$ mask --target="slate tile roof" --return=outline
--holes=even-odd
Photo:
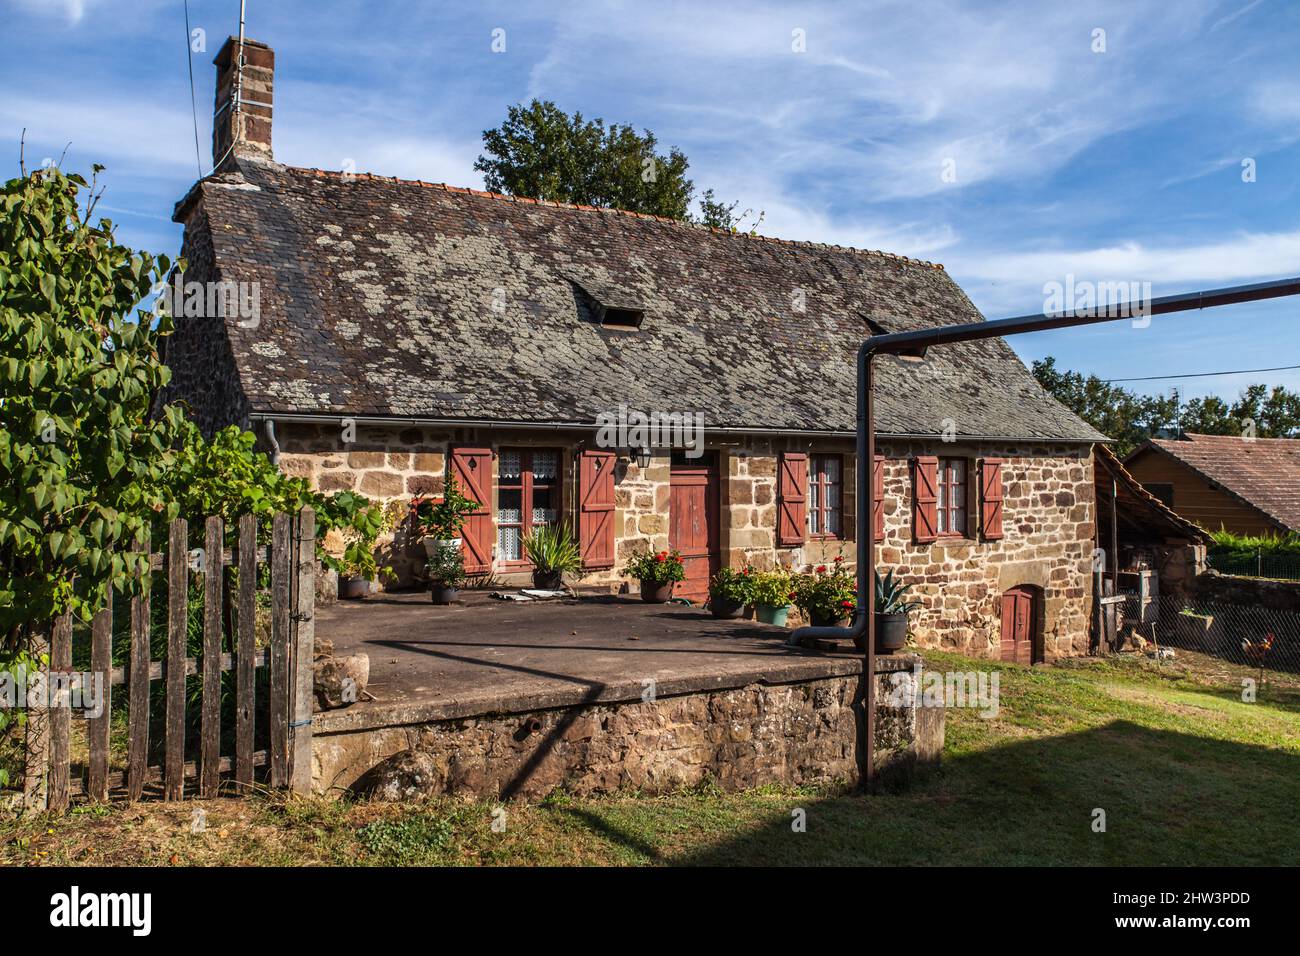
[[[1258,439],[1248,441],[1239,436],[1223,436],[1186,433],[1180,439],[1153,439],[1130,454],[1128,461],[1152,448],[1169,455],[1244,502],[1276,520],[1289,529],[1300,531],[1300,439]]]
[[[226,322],[243,389],[253,413],[307,413],[585,423],[620,404],[648,412],[704,412],[706,427],[851,432],[855,421],[854,356],[869,317],[888,331],[981,320],[977,310],[941,266],[889,254],[728,233],[650,216],[520,199],[438,185],[302,169],[242,157],[233,171],[199,182],[176,208],[179,222],[197,202],[206,210],[216,266],[224,280],[260,281],[261,321],[256,329]],[[934,435],[950,427],[958,436],[1093,441],[1103,437],[1046,394],[1004,342],[996,339],[937,349],[920,365],[879,359],[877,428],[883,434]],[[595,291],[644,308],[645,320],[636,332],[604,329],[594,320],[587,293]]]

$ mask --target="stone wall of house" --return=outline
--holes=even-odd
[[[885,456],[885,534],[876,558],[881,569],[892,569],[910,583],[924,607],[914,614],[913,633],[921,644],[980,656],[999,654],[1002,592],[1025,584],[1040,591],[1042,654],[1046,658],[1087,652],[1092,596],[1090,579],[1095,507],[1092,463],[1088,446],[957,444],[884,443],[878,452]],[[971,475],[967,536],[918,545],[913,538],[911,456],[919,454],[976,458],[1003,458],[1003,539],[984,541],[978,536],[978,505]]]
[[[630,789],[656,794],[711,781],[733,791],[768,784],[802,785],[849,781],[857,778],[861,674],[777,685],[753,684],[738,688],[685,694],[651,700],[478,716],[337,733],[319,727],[313,735],[313,786],[320,793],[352,789],[400,799],[431,793],[483,799],[503,796],[537,799],[562,786],[567,792],[584,795]],[[876,766],[886,780],[908,775],[916,764],[937,766],[943,746],[943,707],[895,706],[891,672],[911,669],[913,657],[881,658],[877,677]]]
[[[911,582],[923,608],[913,616],[913,635],[920,644],[989,657],[999,652],[1001,594],[1013,586],[1032,586],[1039,593],[1041,656],[1086,653],[1092,601],[1090,571],[1095,534],[1092,462],[1088,446],[963,443],[882,442],[878,450],[885,458],[885,536],[877,553],[877,562]],[[404,522],[411,497],[442,493],[448,448],[452,444],[562,448],[565,480],[562,509],[572,518],[575,451],[585,436],[555,432],[358,426],[354,442],[347,444],[338,425],[280,425],[281,466],[289,473],[306,477],[321,491],[355,490],[388,503],[398,528],[381,542],[380,560],[394,566],[402,586],[418,580],[424,559],[422,547],[408,535]],[[844,528],[853,529],[854,479],[851,442],[824,442],[810,449],[808,441],[760,439],[718,447],[722,562],[738,568],[747,563],[763,570],[779,565],[801,571],[841,555],[852,565],[856,550],[852,540],[812,540],[799,547],[776,547],[777,456],[782,449],[844,454]],[[911,457],[918,454],[1003,459],[1004,539],[988,541],[980,539],[974,469],[969,477],[968,535],[920,545],[913,540]],[[645,470],[621,457],[616,470],[616,567],[582,576],[575,584],[618,588],[620,567],[636,551],[669,547],[670,458],[657,454]],[[516,571],[495,576],[501,583],[523,583],[528,574]]]

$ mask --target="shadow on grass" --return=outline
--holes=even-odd
[[[1151,729],[1122,720],[1092,730],[1000,746],[949,758],[943,770],[902,795],[822,799],[806,804],[806,833],[791,830],[791,806],[773,807],[754,828],[683,854],[667,854],[667,862],[679,865],[874,865],[1294,865],[1300,862],[1300,833],[1293,816],[1300,793],[1300,756],[1273,749]],[[1099,810],[1104,812],[1105,832],[1094,832]]]

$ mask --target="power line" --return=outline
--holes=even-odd
[[[190,87],[196,157],[199,178],[203,179],[201,153],[197,121],[197,113],[193,67],[193,52],[191,31],[187,0],[184,5],[185,13],[186,45]]]
[[[1300,369],[1300,365],[1278,367],[1222,371],[1176,375],[1167,375],[1110,379],[1101,381],[1105,384],[1128,382],[1136,382],[1207,377],[1280,371]]]

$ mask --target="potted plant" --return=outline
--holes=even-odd
[[[391,567],[377,565],[374,552],[374,544],[378,535],[392,529],[393,521],[391,513],[375,504],[359,514],[353,525],[343,528],[345,547],[343,555],[337,559],[338,595],[339,599],[352,600],[363,598],[369,593],[376,578],[382,577],[389,580],[396,580],[396,575]]]
[[[395,581],[396,575],[390,566],[378,567],[371,551],[361,558],[345,556],[339,560],[338,581],[338,598],[346,600],[353,600],[363,598],[372,591],[375,580],[380,577]]]
[[[449,471],[447,475],[445,493],[439,497],[414,499],[411,506],[414,525],[422,536],[427,556],[432,557],[441,544],[454,545],[459,549],[461,542],[460,534],[466,517],[482,507],[480,503],[463,494],[454,474]]]
[[[843,557],[836,557],[831,565],[818,565],[807,574],[799,576],[794,583],[794,602],[804,613],[810,623],[815,626],[848,626],[856,606],[856,587],[855,578],[845,567]]]
[[[753,575],[750,596],[754,609],[755,619],[763,623],[785,627],[793,597],[791,577],[787,571],[779,569]]]
[[[649,603],[664,603],[671,599],[675,583],[685,579],[685,569],[679,553],[674,551],[636,553],[628,562],[622,573],[639,581],[642,600]]]
[[[563,587],[563,574],[579,571],[582,563],[579,545],[568,525],[563,523],[554,525],[540,525],[522,539],[521,546],[524,553],[533,566],[533,584],[536,589],[557,590]]]
[[[890,654],[905,647],[908,631],[908,616],[910,611],[921,606],[921,602],[907,597],[911,586],[895,579],[892,569],[882,578],[878,572],[875,576],[875,615],[876,649],[878,653]],[[865,651],[865,637],[859,643],[859,649]]]
[[[709,608],[713,618],[732,619],[739,618],[750,601],[753,579],[752,569],[747,566],[738,571],[729,567],[721,568],[711,579],[709,587]]]
[[[463,555],[458,544],[445,542],[436,547],[426,563],[426,571],[428,576],[432,603],[446,606],[459,598],[459,588],[464,582],[466,576]]]

